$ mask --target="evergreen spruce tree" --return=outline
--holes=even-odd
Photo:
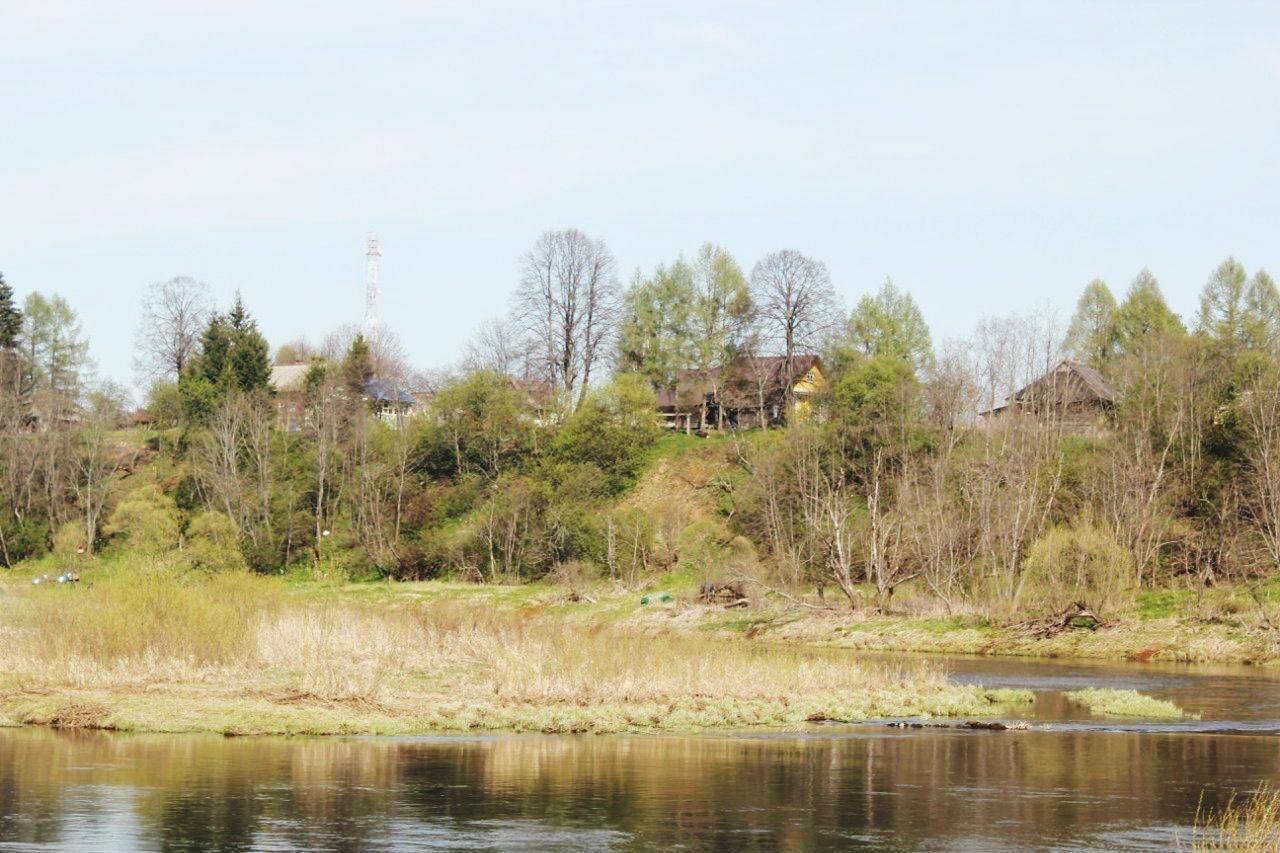
[[[367,393],[369,384],[373,380],[375,373],[374,364],[370,348],[362,335],[357,335],[345,357],[342,368],[343,379],[353,397],[357,399]]]
[[[21,335],[23,320],[22,313],[14,303],[13,290],[5,281],[2,273],[0,273],[0,350],[12,350],[16,347]]]

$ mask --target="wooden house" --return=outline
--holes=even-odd
[[[679,371],[674,388],[660,390],[658,397],[658,409],[670,429],[690,431],[720,428],[731,429],[781,425],[808,416],[812,409],[814,396],[827,387],[820,360],[816,355],[796,355],[789,361],[781,356],[737,358],[723,368],[706,370],[693,369]]]
[[[271,368],[268,383],[275,392],[275,400],[278,424],[281,429],[290,432],[298,432],[303,428],[307,417],[305,395],[306,377],[311,368],[309,363],[276,365]]]
[[[1011,395],[1000,405],[979,414],[987,422],[1014,416],[1031,417],[1045,424],[1071,432],[1085,434],[1104,432],[1108,429],[1111,415],[1117,402],[1117,394],[1113,386],[1096,370],[1075,360],[1066,360],[1032,382]]]

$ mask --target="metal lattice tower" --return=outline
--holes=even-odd
[[[371,349],[376,351],[378,343],[378,317],[377,312],[379,259],[381,255],[377,238],[370,235],[367,241],[366,260],[365,326],[364,333],[366,341]]]

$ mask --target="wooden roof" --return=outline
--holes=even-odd
[[[1074,360],[1066,360],[1007,398],[1004,404],[982,414],[998,412],[1014,405],[1024,408],[1036,408],[1049,405],[1066,407],[1071,406],[1090,405],[1109,408],[1117,402],[1117,394],[1114,388],[1097,370]]]

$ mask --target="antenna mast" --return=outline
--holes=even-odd
[[[381,255],[377,238],[370,235],[367,241],[366,262],[365,326],[364,335],[370,349],[376,352],[378,345],[378,320],[377,311],[379,259]]]

